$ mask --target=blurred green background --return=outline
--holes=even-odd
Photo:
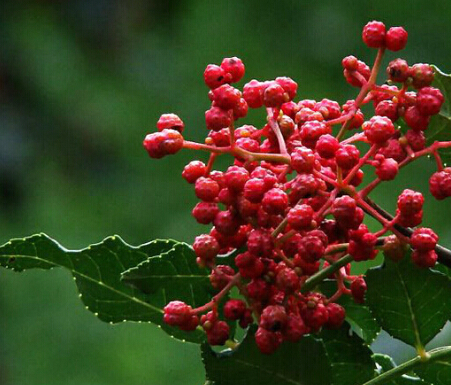
[[[380,19],[388,25],[404,25],[409,33],[408,48],[401,54],[411,63],[428,61],[451,73],[451,1],[346,1],[230,0],[226,1],[196,0],[159,1],[143,0],[99,0],[47,1],[3,0],[0,11],[0,241],[44,231],[68,248],[82,248],[115,232],[132,244],[139,244],[158,237],[189,241],[203,229],[190,217],[190,209],[195,203],[194,191],[179,177],[183,166],[197,154],[187,152],[158,161],[151,161],[142,148],[142,137],[155,129],[155,123],[162,112],[175,112],[185,120],[187,138],[200,141],[205,135],[203,116],[209,104],[202,74],[207,63],[220,63],[223,57],[236,55],[243,59],[247,72],[244,82],[254,78],[262,80],[287,75],[298,81],[300,98],[331,98],[343,102],[357,94],[342,78],[340,61],[345,55],[353,54],[370,63],[375,52],[365,48],[360,38],[362,26],[370,19]],[[197,346],[173,341],[155,326],[136,324],[105,325],[84,309],[70,275],[64,271],[31,271],[17,275],[3,269],[0,273],[0,384],[74,384],[81,385],[149,384],[156,385],[175,384],[202,385],[204,376]],[[434,163],[423,160],[402,171],[397,182],[375,191],[374,198],[393,212],[397,194],[406,186],[424,191],[426,196],[425,225],[436,228],[444,245],[451,246],[450,201],[436,202],[427,191],[427,179],[434,169]],[[377,342],[378,349],[392,352],[400,362],[412,352],[384,337]],[[250,114],[250,123],[261,124],[265,117],[260,112]],[[387,60],[396,56],[389,52]]]

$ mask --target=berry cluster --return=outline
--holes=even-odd
[[[438,114],[444,101],[442,93],[431,85],[434,78],[434,69],[428,64],[409,65],[399,58],[390,62],[387,68],[388,83],[380,86],[375,83],[385,49],[398,51],[407,44],[407,32],[401,27],[392,27],[387,32],[384,23],[373,21],[364,26],[362,37],[367,46],[377,48],[378,52],[372,68],[352,55],[343,59],[344,77],[352,85],[360,89],[358,96],[342,105],[330,99],[295,101],[298,85],[287,76],[268,81],[251,80],[240,90],[231,85],[241,80],[245,72],[244,62],[235,57],[224,59],[220,65],[209,64],[203,73],[212,107],[204,113],[208,133],[204,144],[183,139],[184,122],[174,114],[162,114],[157,124],[158,132],[146,136],[144,145],[150,156],[157,159],[185,148],[210,152],[208,163],[196,159],[185,166],[182,177],[192,185],[199,201],[191,212],[198,223],[213,226],[209,232],[195,238],[193,245],[198,265],[211,269],[211,285],[219,292],[209,303],[195,309],[179,301],[170,302],[165,308],[164,322],[187,331],[202,327],[211,345],[222,345],[229,339],[229,321],[237,321],[242,328],[257,322],[256,342],[262,353],[272,353],[284,341],[296,342],[306,333],[318,332],[322,328],[339,328],[345,319],[345,310],[335,302],[343,295],[351,295],[357,303],[363,303],[366,289],[365,277],[352,275],[349,262],[373,260],[381,248],[387,257],[397,261],[403,258],[408,247],[412,248],[412,261],[420,267],[432,267],[438,259],[435,250],[438,238],[430,228],[416,228],[410,238],[398,228],[416,227],[422,223],[424,198],[421,193],[406,189],[399,197],[396,215],[390,220],[367,195],[382,182],[393,180],[403,166],[424,155],[434,155],[439,170],[430,178],[430,191],[438,200],[451,196],[451,169],[443,167],[438,150],[450,146],[451,142],[438,142],[426,147],[425,134],[432,115]],[[236,121],[246,116],[248,108],[265,108],[268,123],[260,128],[250,125],[235,126]],[[234,162],[225,171],[213,170],[215,159],[222,154],[231,154]],[[328,297],[318,291],[317,284],[326,278],[336,282],[336,292]],[[372,233],[364,223],[365,216],[371,216],[381,223],[381,230]],[[363,166],[374,167],[374,179],[362,188]],[[374,105],[375,116],[365,118],[359,107],[370,102]],[[225,299],[233,286],[238,289],[243,299]],[[221,256],[233,252],[235,256],[232,265],[221,263]],[[402,119],[409,129],[403,131],[397,123]]]

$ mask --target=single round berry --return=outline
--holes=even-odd
[[[397,121],[399,117],[398,110],[398,105],[392,101],[390,100],[384,100],[379,103],[378,104],[375,110],[376,115],[383,116],[384,116],[388,118],[393,122]]]
[[[380,145],[387,141],[395,133],[395,129],[392,121],[388,118],[384,116],[379,116],[377,115],[372,117],[369,121],[365,122],[362,127],[364,131],[366,136],[371,143]]]
[[[315,165],[316,158],[315,155],[311,149],[305,147],[301,147],[295,149],[291,155],[291,165],[293,169],[299,173],[308,173],[312,172]]]
[[[213,106],[205,112],[205,119],[207,128],[214,131],[218,131],[224,128],[229,127],[232,121],[231,117],[228,111],[218,107]]]
[[[243,90],[243,97],[247,103],[250,108],[260,108],[263,104],[263,83],[260,82],[254,79],[244,85]]]
[[[184,123],[176,114],[170,113],[168,114],[162,114],[159,119],[157,123],[157,128],[160,132],[161,131],[165,129],[170,129],[178,131],[182,133],[184,129]]]
[[[247,246],[249,252],[256,256],[263,257],[269,257],[273,254],[274,243],[270,233],[263,229],[253,229],[249,234],[247,241]]]
[[[181,326],[189,324],[192,316],[192,310],[191,306],[190,306],[185,303],[181,301],[170,301],[164,308],[164,314],[163,319],[166,324],[173,326]]]
[[[230,329],[229,325],[224,321],[218,321],[213,323],[212,327],[206,331],[208,343],[213,346],[222,345],[227,341],[229,337]]]
[[[216,216],[213,223],[218,232],[224,235],[228,236],[232,236],[236,234],[239,228],[240,224],[239,220],[231,211],[227,210],[228,211],[220,211]]]
[[[394,179],[398,173],[399,169],[399,166],[397,161],[391,158],[387,158],[389,159],[384,159],[376,168],[376,175],[383,181],[389,181]]]
[[[430,268],[434,267],[438,259],[438,257],[435,251],[433,250],[425,252],[414,250],[412,253],[412,260],[415,264],[416,265],[421,268]]]
[[[408,216],[416,214],[422,210],[424,202],[424,198],[422,194],[409,189],[406,189],[399,195],[397,203],[398,208],[402,214]]]
[[[438,239],[438,237],[434,231],[428,228],[418,228],[414,230],[411,236],[411,244],[412,248],[421,252],[425,252],[430,251],[435,249]]]
[[[292,342],[298,342],[302,337],[304,335],[310,332],[310,329],[305,325],[304,321],[300,316],[296,315],[289,315],[286,327],[283,333],[284,340]]]
[[[341,327],[344,321],[346,314],[345,309],[341,306],[335,303],[330,303],[325,306],[327,307],[326,308],[328,313],[328,321],[327,321],[325,326],[330,329],[337,329]]]
[[[418,63],[413,65],[409,70],[409,75],[412,79],[412,85],[417,89],[421,89],[422,87],[426,87],[431,85],[434,79],[434,71],[432,65],[422,63]]]
[[[366,24],[363,29],[362,36],[363,41],[368,47],[373,48],[379,48],[385,46],[385,40],[386,30],[385,26],[382,22],[376,21],[371,21]]]
[[[218,254],[220,247],[218,241],[212,236],[207,234],[203,234],[196,237],[193,244],[193,248],[197,256],[201,261],[205,262],[209,262],[213,260]]]
[[[218,183],[212,179],[207,177],[201,177],[196,180],[195,185],[195,193],[198,198],[206,202],[211,202],[217,197],[220,190],[220,187]]]
[[[417,96],[416,105],[420,113],[420,114],[428,116],[438,114],[444,101],[443,95],[439,89],[432,87],[423,87],[418,91]]]
[[[422,115],[416,105],[407,108],[403,116],[404,120],[409,127],[416,131],[425,131],[428,127],[430,119],[430,116]]]
[[[310,229],[314,215],[314,211],[312,207],[306,204],[300,204],[302,205],[297,205],[290,210],[287,215],[287,220],[290,225],[293,229],[300,230]]]
[[[300,288],[300,284],[299,277],[293,269],[289,268],[283,268],[277,273],[276,280],[276,285],[279,289],[287,294],[293,293]]]
[[[294,99],[296,95],[298,87],[297,83],[290,78],[288,77],[276,77],[275,82],[281,86],[288,95],[290,100]]]
[[[425,148],[426,144],[426,139],[424,135],[423,131],[416,131],[412,129],[411,129],[406,132],[405,137],[412,150],[417,151],[423,150]]]
[[[228,188],[235,192],[240,192],[244,189],[245,184],[249,179],[249,172],[245,168],[237,166],[232,166],[227,169],[225,176],[225,181]]]
[[[239,90],[228,84],[223,84],[223,85],[213,90],[213,95],[214,103],[219,107],[225,110],[229,110],[233,108],[240,103],[241,96],[241,92]]]
[[[282,189],[278,188],[273,188],[267,192],[266,192],[262,200],[262,207],[267,213],[272,214],[283,214],[285,210],[288,206],[288,197],[286,193]]]
[[[228,75],[226,71],[222,68],[218,66],[213,64],[209,64],[206,68],[204,72],[204,80],[206,85],[211,89],[217,88],[222,85],[231,81],[231,75]]]
[[[319,138],[316,144],[316,150],[320,156],[326,159],[329,159],[334,157],[337,150],[339,149],[340,145],[337,139],[331,135],[327,134],[328,135],[324,135]]]
[[[206,171],[206,166],[203,162],[196,160],[192,161],[185,166],[183,172],[182,171],[182,176],[187,182],[191,184],[195,183],[197,179],[205,175]]]
[[[274,332],[282,330],[285,326],[288,320],[288,317],[285,310],[284,306],[274,305],[270,305],[265,308],[261,314],[259,326],[269,331]]]
[[[198,223],[203,224],[207,224],[211,223],[214,219],[219,211],[217,204],[212,202],[198,202],[192,211],[192,214]]]
[[[236,299],[231,299],[225,303],[223,310],[224,312],[224,317],[231,320],[237,320],[243,317],[246,310],[246,305],[242,300]]]
[[[408,35],[407,31],[402,27],[392,27],[386,32],[385,39],[385,45],[387,49],[393,51],[397,51],[401,50],[405,47],[407,43]]]
[[[247,180],[244,186],[243,190],[243,194],[245,198],[254,203],[260,203],[267,189],[266,185],[264,180],[259,178],[252,178]]]
[[[179,131],[174,130],[170,129],[163,129],[162,131],[157,133],[149,134],[144,138],[143,144],[150,157],[157,159],[161,158],[167,155],[171,155],[176,153],[182,149],[184,141],[182,136]]]
[[[429,181],[429,186],[431,194],[438,200],[442,200],[448,197],[451,197],[451,168],[447,167],[442,171],[437,172],[432,175]]]
[[[388,77],[391,81],[396,82],[404,83],[410,75],[408,63],[405,60],[398,58],[389,63],[389,64],[386,71]]]
[[[224,58],[221,64],[220,68],[222,68],[225,72],[231,75],[231,80],[229,80],[233,83],[240,81],[243,77],[245,73],[245,67],[241,59],[240,59],[236,57],[232,57],[230,58]]]
[[[339,148],[335,154],[336,161],[338,166],[346,170],[348,170],[355,166],[358,162],[360,158],[360,152],[356,146],[352,145],[344,145]]]
[[[280,107],[284,103],[288,101],[286,95],[287,95],[284,89],[280,84],[274,82],[266,87],[263,93],[263,104],[267,107]]]
[[[354,56],[350,55],[342,59],[342,64],[343,68],[349,71],[356,71],[358,68],[358,59]]]

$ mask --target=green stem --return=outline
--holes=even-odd
[[[327,278],[332,274],[339,270],[342,267],[353,261],[353,257],[350,255],[346,255],[331,265],[315,274],[306,280],[301,290],[305,292],[309,291],[322,281]]]
[[[428,364],[441,359],[451,357],[451,346],[446,346],[448,347],[443,347],[434,349],[426,353],[427,354],[423,357],[418,356],[413,359],[402,364],[390,370],[383,373],[362,385],[368,385],[385,384],[392,380],[401,376],[424,364]]]

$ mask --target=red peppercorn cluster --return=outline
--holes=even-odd
[[[392,181],[403,166],[424,155],[434,155],[439,170],[430,178],[431,194],[439,200],[451,196],[451,169],[442,166],[438,149],[451,146],[451,142],[437,142],[427,148],[424,134],[432,115],[438,114],[444,101],[442,93],[431,85],[434,78],[434,69],[428,64],[409,65],[401,58],[391,61],[386,69],[390,85],[377,85],[375,81],[385,49],[398,51],[407,44],[407,32],[401,27],[392,27],[387,32],[384,23],[373,21],[364,26],[362,37],[367,46],[379,49],[372,68],[352,55],[342,60],[345,79],[361,90],[356,98],[341,105],[331,99],[295,101],[298,84],[287,76],[268,81],[249,80],[241,90],[231,85],[245,77],[244,63],[237,57],[225,58],[220,65],[209,64],[203,73],[212,107],[204,113],[207,130],[205,143],[189,142],[182,137],[184,122],[174,114],[162,114],[157,124],[158,132],[145,136],[144,145],[151,158],[160,158],[186,148],[210,152],[209,162],[194,160],[187,164],[181,175],[193,188],[198,201],[191,213],[198,223],[211,226],[210,230],[195,238],[193,245],[198,265],[211,269],[210,282],[219,293],[210,302],[196,309],[178,301],[171,302],[164,308],[164,321],[183,330],[203,328],[211,345],[223,345],[229,337],[229,321],[237,321],[243,329],[257,322],[256,342],[262,353],[273,353],[283,341],[297,342],[304,334],[317,332],[324,328],[338,329],[344,321],[346,311],[335,302],[343,295],[351,295],[357,303],[363,303],[366,289],[365,277],[352,275],[349,264],[340,262],[345,258],[355,261],[373,260],[381,248],[389,259],[400,261],[410,244],[413,262],[420,267],[431,267],[438,261],[435,249],[439,237],[429,228],[416,228],[409,238],[398,227],[416,227],[422,223],[424,198],[421,193],[406,189],[399,195],[396,215],[390,221],[367,196],[382,181]],[[245,117],[249,108],[266,110],[267,122],[263,127],[236,125],[236,121]],[[337,290],[330,298],[317,291],[316,284],[325,278],[335,280]],[[222,154],[231,154],[232,164],[225,170],[213,170],[215,159]],[[381,229],[372,233],[364,223],[366,216],[371,216],[381,223]],[[374,169],[373,180],[362,187],[364,165]],[[243,298],[221,301],[233,287],[237,288]],[[365,117],[359,107],[369,103],[374,105],[374,115]],[[226,264],[221,256],[234,252],[233,264]],[[401,118],[409,128],[404,134],[396,124]]]

